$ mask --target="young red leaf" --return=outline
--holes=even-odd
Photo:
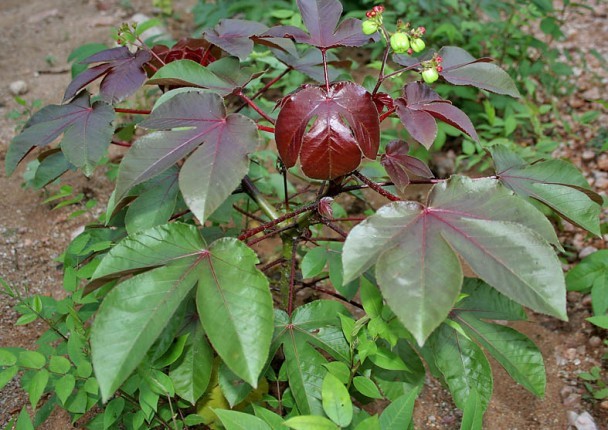
[[[303,21],[309,33],[292,26],[280,26],[274,27],[267,31],[263,36],[276,37],[290,37],[300,43],[304,43],[324,49],[340,46],[361,46],[371,41],[379,40],[378,34],[368,35],[363,34],[361,27],[363,21],[352,18],[347,19],[338,25],[342,12],[342,6],[339,0],[296,0],[302,16]]]
[[[227,114],[221,97],[215,93],[192,91],[177,93],[154,109],[150,117],[141,123],[141,127],[158,130],[139,139],[129,151],[120,165],[116,189],[116,201],[122,199],[131,187],[157,175],[194,151],[183,165],[179,178],[180,187],[186,203],[202,223],[230,194],[238,185],[248,169],[248,161],[247,154],[255,150],[258,143],[257,127],[251,119],[239,114]]]
[[[294,166],[299,157],[304,172],[307,176],[317,179],[331,179],[347,174],[359,166],[362,155],[371,159],[375,158],[378,150],[380,134],[378,114],[371,96],[363,87],[350,82],[342,82],[331,85],[328,94],[325,87],[313,86],[306,86],[297,92],[283,99],[281,109],[277,119],[275,136],[279,153],[287,168]]]
[[[437,134],[437,126],[435,120],[436,118],[462,131],[476,141],[479,139],[473,125],[467,115],[448,101],[443,99],[427,85],[419,82],[415,82],[407,85],[404,89],[404,96],[395,100],[396,111],[403,124],[413,138],[428,148],[433,144]]]
[[[140,88],[146,79],[146,74],[143,67],[153,56],[147,51],[139,50],[133,55],[127,47],[117,47],[94,54],[81,62],[85,64],[102,63],[87,70],[76,76],[68,86],[64,95],[64,102],[74,97],[76,93],[93,81],[104,76],[100,88],[100,96],[109,103],[116,103],[122,101]]]
[[[386,153],[381,156],[381,163],[385,168],[389,176],[399,191],[402,193],[410,182],[408,171],[416,175],[431,179],[434,176],[426,164],[420,160],[408,155],[409,147],[406,141],[398,140],[390,141],[386,148]]]
[[[114,110],[106,103],[99,101],[91,105],[89,93],[83,91],[67,105],[50,105],[42,109],[33,116],[26,126],[22,133],[13,139],[6,156],[6,168],[7,174],[11,174],[17,165],[30,150],[36,146],[41,147],[48,145],[62,134],[64,135],[61,143],[61,147],[68,161],[78,167],[82,167],[87,175],[91,173],[96,162],[100,160],[109,145],[114,129],[112,122],[114,118]]]

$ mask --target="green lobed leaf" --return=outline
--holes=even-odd
[[[572,164],[563,160],[552,160],[540,161],[529,165],[503,145],[496,145],[489,148],[496,168],[496,172],[501,182],[518,194],[538,201],[548,206],[568,221],[598,236],[600,235],[599,218],[602,201],[601,197],[591,190],[589,185],[580,171]]]
[[[91,345],[93,366],[100,385],[102,399],[106,401],[139,364],[152,344],[160,334],[184,299],[192,289],[198,279],[197,265],[199,261],[196,256],[172,262],[166,266],[160,267],[131,278],[116,286],[106,297],[102,303],[93,324],[91,331]]]
[[[471,179],[454,175],[450,180],[433,186],[426,206],[413,202],[394,202],[383,207],[375,214],[352,229],[344,245],[343,258],[345,281],[352,281],[375,264],[377,281],[387,304],[420,345],[445,318],[458,298],[462,282],[462,269],[457,253],[463,258],[477,275],[508,297],[537,311],[566,319],[564,282],[559,261],[549,243],[557,242],[554,230],[546,218],[530,204],[519,198],[492,179]]]
[[[349,425],[353,418],[353,406],[348,391],[342,382],[336,377],[330,373],[327,373],[323,381],[322,388],[322,403],[324,411],[330,419],[340,427],[345,427]]]
[[[199,272],[199,284],[196,297],[197,307],[201,322],[210,341],[214,348],[229,368],[237,375],[252,386],[257,388],[258,378],[268,358],[273,329],[273,303],[269,288],[268,279],[255,266],[258,262],[257,256],[247,245],[234,238],[223,238],[214,242],[201,262]]]
[[[175,388],[176,393],[182,398],[193,404],[205,393],[209,383],[213,366],[213,352],[206,339],[201,326],[198,322],[196,326],[188,338],[182,354],[178,361],[172,365],[169,374]]]
[[[263,420],[255,416],[241,412],[221,409],[214,409],[214,413],[219,417],[226,430],[272,430],[270,426]]]
[[[400,430],[407,429],[411,422],[413,417],[413,410],[415,401],[418,395],[417,390],[412,390],[410,393],[402,395],[396,399],[384,410],[380,416],[379,422],[381,430]]]
[[[482,409],[486,409],[491,398],[493,387],[493,379],[490,365],[483,352],[477,345],[443,323],[429,338],[428,347],[433,355],[434,363],[448,386],[457,407],[463,410],[471,392],[475,390],[479,396]]]

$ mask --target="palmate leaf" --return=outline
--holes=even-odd
[[[322,394],[322,383],[326,373],[323,366],[327,361],[314,347],[321,349],[336,359],[346,361],[349,353],[349,347],[341,331],[338,315],[348,313],[343,305],[334,301],[324,301],[318,300],[302,306],[296,309],[290,319],[286,312],[277,310],[275,314],[275,331],[271,350],[275,350],[282,344],[285,357],[284,364],[291,390],[300,414],[323,414],[323,407],[321,402]]]
[[[103,76],[100,88],[100,94],[103,100],[109,103],[118,103],[137,91],[143,84],[146,78],[146,74],[143,67],[146,63],[152,59],[152,55],[148,51],[139,50],[135,53],[131,53],[128,48],[123,46],[109,49],[96,53],[80,62],[84,64],[102,63],[77,75],[68,86],[64,95],[64,102],[72,98],[83,88],[95,80]]]
[[[377,281],[387,304],[420,344],[445,319],[458,297],[463,279],[462,270],[458,255],[463,258],[477,275],[498,290],[512,299],[537,311],[565,319],[565,286],[560,263],[549,243],[557,244],[555,233],[550,223],[540,212],[492,179],[471,179],[454,175],[449,181],[434,186],[425,205],[414,202],[394,202],[381,208],[377,213],[355,227],[350,233],[344,246],[343,259],[345,282],[354,280],[375,264]]]
[[[407,142],[400,140],[394,140],[387,144],[385,152],[381,158],[381,163],[387,171],[387,173],[397,189],[402,193],[409,184],[410,180],[408,172],[426,178],[432,178],[434,175],[426,164],[417,158],[408,155],[409,149]]]
[[[552,160],[540,161],[530,165],[526,163],[518,156],[503,145],[496,145],[489,148],[496,168],[496,173],[501,182],[518,194],[538,201],[548,206],[568,221],[596,235],[600,235],[599,217],[601,209],[602,198],[593,191],[580,171],[572,164],[563,160]]]
[[[325,83],[324,70],[322,64],[322,55],[318,49],[310,48],[301,53],[295,47],[289,50],[271,49],[276,58],[293,69],[305,74],[320,83]],[[327,63],[336,67],[344,67],[350,64],[346,61],[339,61],[331,52],[327,54]],[[335,80],[339,74],[337,70],[329,67],[328,74],[330,83]],[[285,39],[286,42],[293,43],[289,40]]]
[[[428,149],[433,143],[437,135],[438,130],[436,120],[440,120],[458,129],[471,137],[475,142],[479,140],[473,125],[467,115],[448,101],[443,99],[425,83],[415,82],[404,86],[404,96],[395,100],[396,111],[401,121],[411,136],[422,144]]]
[[[333,179],[350,172],[357,168],[363,156],[374,160],[378,151],[380,135],[378,114],[371,96],[362,86],[348,82],[331,84],[329,94],[324,87],[314,86],[305,87],[284,99],[277,119],[275,136],[279,153],[287,168],[294,166],[299,157],[304,173],[311,178],[322,179]],[[313,124],[307,129],[311,120]]]
[[[482,281],[469,278],[465,280],[463,291],[468,296],[461,301],[453,311],[451,318],[459,324],[469,336],[489,352],[505,369],[513,379],[537,396],[544,396],[546,381],[545,369],[542,354],[536,345],[523,334],[511,328],[506,326],[483,321],[484,319],[517,320],[526,318],[523,308],[495,290]]]
[[[209,64],[208,66],[204,66],[194,61],[187,59],[179,60],[171,62],[160,68],[147,83],[153,85],[182,86],[199,87],[211,90],[223,96],[229,95],[237,88],[241,88],[251,79],[251,75],[247,74],[240,69],[240,64],[237,58],[233,57],[226,57]]]
[[[483,352],[475,343],[444,323],[432,334],[425,348],[430,350],[436,367],[440,372],[452,395],[457,408],[464,409],[470,395],[475,391],[478,395],[482,410],[486,409],[492,395],[493,385],[493,379],[490,365]]]
[[[300,43],[305,43],[323,49],[327,49],[340,46],[348,46],[357,47],[379,39],[378,34],[370,35],[363,34],[361,27],[362,22],[358,19],[350,18],[343,21],[338,25],[342,12],[342,6],[339,0],[297,0],[297,4],[308,33],[296,27],[290,26],[280,26],[274,27],[267,31],[263,36],[282,37],[289,37]]]
[[[23,131],[13,139],[6,155],[5,165],[7,174],[11,175],[17,165],[32,148],[47,146],[63,134],[61,145],[62,151],[69,162],[76,166],[84,169],[85,174],[90,175],[96,163],[101,159],[110,143],[114,128],[112,124],[115,114],[111,106],[103,102],[90,103],[90,95],[84,90],[67,105],[49,105],[37,112],[26,125]]]
[[[223,19],[212,29],[208,29],[203,32],[203,37],[210,42],[232,55],[237,57],[241,60],[245,60],[252,51],[254,46],[252,36],[263,33],[269,28],[263,24],[253,21],[237,19]]]
[[[139,126],[157,131],[138,139],[120,164],[116,189],[116,202],[123,198],[130,188],[157,175],[191,153],[181,169],[179,177],[179,185],[185,201],[197,218],[202,222],[225,200],[238,185],[248,169],[249,164],[247,154],[253,151],[258,143],[257,127],[251,119],[239,114],[227,115],[222,99],[218,94],[193,90],[192,92],[179,92],[155,108],[149,118],[142,122]]]
[[[229,238],[220,239],[206,248],[195,227],[176,223],[163,226],[126,238],[104,257],[93,277],[99,279],[128,274],[140,270],[147,270],[117,285],[105,298],[93,324],[91,335],[93,363],[104,401],[108,399],[142,360],[150,347],[162,332],[180,305],[197,283],[197,303],[203,328],[214,348],[232,371],[252,386],[256,386],[259,375],[267,359],[272,336],[273,318],[272,300],[266,278],[256,268],[257,259],[253,251],[237,239]],[[192,400],[199,394],[204,380],[197,387],[179,387],[186,399]]]

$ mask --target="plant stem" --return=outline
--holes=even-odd
[[[385,190],[379,185],[374,182],[362,174],[358,171],[354,171],[352,176],[354,176],[364,183],[370,188],[377,192],[379,194],[383,196],[392,201],[400,201],[401,199],[393,194]]]
[[[114,145],[124,147],[131,147],[132,145],[131,143],[115,140],[114,139],[110,142]]]
[[[298,224],[297,223],[293,223],[286,226],[272,231],[268,233],[249,242],[248,245],[251,246],[262,241],[267,239],[275,235],[286,231],[298,226]]]
[[[390,50],[390,45],[388,42],[388,38],[385,34],[385,37],[387,41],[387,45],[385,49],[381,66],[379,73],[377,82],[372,92],[372,96],[376,94],[385,78],[384,77],[384,72],[386,63],[388,59],[388,57]],[[384,28],[382,28],[383,33],[385,32]]]
[[[320,280],[317,280],[312,283],[303,284],[303,287],[310,288],[321,293],[329,295],[340,300],[360,309],[364,309],[362,305],[352,300],[348,299],[336,292],[325,288],[314,285]]]
[[[239,91],[235,94],[240,97],[255,111],[267,121],[274,125],[275,124],[275,120],[271,117],[258,106],[255,102],[245,95],[242,91]]]
[[[235,204],[233,204],[233,208],[238,212],[247,217],[255,220],[261,223],[264,223],[267,222],[263,219],[255,215],[250,213],[243,209],[242,209]]]
[[[390,109],[386,112],[382,114],[379,118],[379,122],[382,122],[391,115],[395,112],[395,108],[391,108],[393,109]]]
[[[423,185],[427,185],[439,183],[446,181],[446,179],[424,179],[420,180],[410,180],[410,184]],[[346,192],[368,188],[370,188],[368,185],[364,184],[362,185],[356,185],[346,186],[341,189],[341,192]],[[395,184],[391,181],[386,181],[382,182],[375,182],[376,185],[381,187],[386,186],[391,186]],[[334,221],[338,220],[342,221],[348,219],[334,219]]]
[[[128,108],[114,108],[115,112],[119,113],[132,114],[138,114],[147,115],[151,113],[151,110],[130,109]]]
[[[293,312],[294,307],[295,285],[295,278],[297,267],[297,250],[298,238],[292,238],[291,260],[290,269],[289,280],[288,301],[287,312],[290,317]]]
[[[250,229],[242,233],[238,238],[239,240],[243,241],[286,220],[297,216],[303,213],[316,209],[319,203],[315,202],[310,204],[303,206],[293,211],[286,214],[282,215],[275,219],[271,221],[259,226],[255,228]]]
[[[326,219],[320,218],[320,222],[328,227],[337,233],[344,238],[346,238],[348,234],[347,232],[346,232],[338,226]]]
[[[274,208],[265,198],[260,192],[255,185],[248,176],[245,176],[242,181],[242,185],[245,191],[256,203],[265,214],[272,220],[279,218],[279,217]]]
[[[329,94],[330,88],[329,82],[328,67],[326,55],[326,49],[321,49],[322,59],[324,72],[325,84],[327,94]]]
[[[275,130],[273,127],[263,126],[265,125],[260,125],[258,124],[257,126],[258,130],[263,131],[264,131],[275,134]]]
[[[290,71],[294,69],[290,66],[288,66],[284,71],[267,83],[266,83],[264,87],[257,91],[250,99],[254,100],[265,92],[272,86],[290,72]]]
[[[264,272],[276,266],[285,262],[285,258],[281,257],[260,267],[259,270],[263,272]]]

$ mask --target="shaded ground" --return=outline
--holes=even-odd
[[[93,41],[109,41],[109,29],[132,16],[133,11],[120,7],[118,0],[1,0],[0,5],[0,45],[4,47],[0,60],[0,161],[2,165],[8,144],[14,133],[15,123],[4,119],[6,113],[17,106],[7,89],[11,82],[22,78],[30,89],[23,97],[27,100],[41,99],[45,103],[58,103],[69,80],[65,59],[74,47]],[[563,429],[567,427],[567,412],[590,412],[599,428],[607,428],[608,412],[596,402],[588,402],[581,398],[585,391],[576,376],[577,372],[601,364],[600,356],[605,352],[600,340],[607,337],[584,321],[590,314],[589,299],[578,294],[569,294],[570,323],[564,323],[532,314],[531,321],[517,326],[539,345],[546,359],[548,382],[546,398],[537,399],[515,383],[495,365],[495,394],[486,416],[485,429]],[[61,272],[54,261],[74,234],[104,207],[104,200],[112,186],[101,173],[89,180],[76,174],[62,181],[74,185],[75,191],[100,200],[93,214],[70,219],[71,207],[51,212],[49,205],[42,204],[45,193],[22,189],[20,176],[22,169],[10,179],[6,178],[3,167],[0,171],[0,275],[17,288],[28,288],[31,293],[57,296],[62,294]],[[567,156],[584,169],[591,183],[604,195],[608,186],[608,155],[595,153],[585,146],[598,128],[578,125],[574,132],[579,138],[566,142],[558,151],[557,156]],[[458,429],[460,418],[447,393],[437,382],[429,380],[425,391],[417,403],[416,414],[417,428]],[[579,46],[592,40],[596,42],[593,47],[608,59],[607,6],[598,2],[595,11],[586,11],[583,17],[573,17],[566,27],[566,46]],[[606,96],[607,74],[600,63],[591,56],[586,57],[593,72],[582,72],[575,77],[582,89],[562,106],[565,120],[590,109],[603,109],[592,100]],[[16,327],[12,325],[18,316],[12,309],[13,304],[0,295],[0,346],[32,347],[37,336],[44,328],[38,323]],[[14,380],[0,394],[0,426],[16,414],[27,399]],[[578,230],[565,226],[564,237],[571,250],[578,252],[589,246],[602,249],[606,245],[600,240],[590,241]],[[49,429],[72,429],[67,416],[58,413],[43,427]],[[139,12],[151,12],[149,0],[131,1]],[[177,9],[188,10],[194,1],[176,2]]]

